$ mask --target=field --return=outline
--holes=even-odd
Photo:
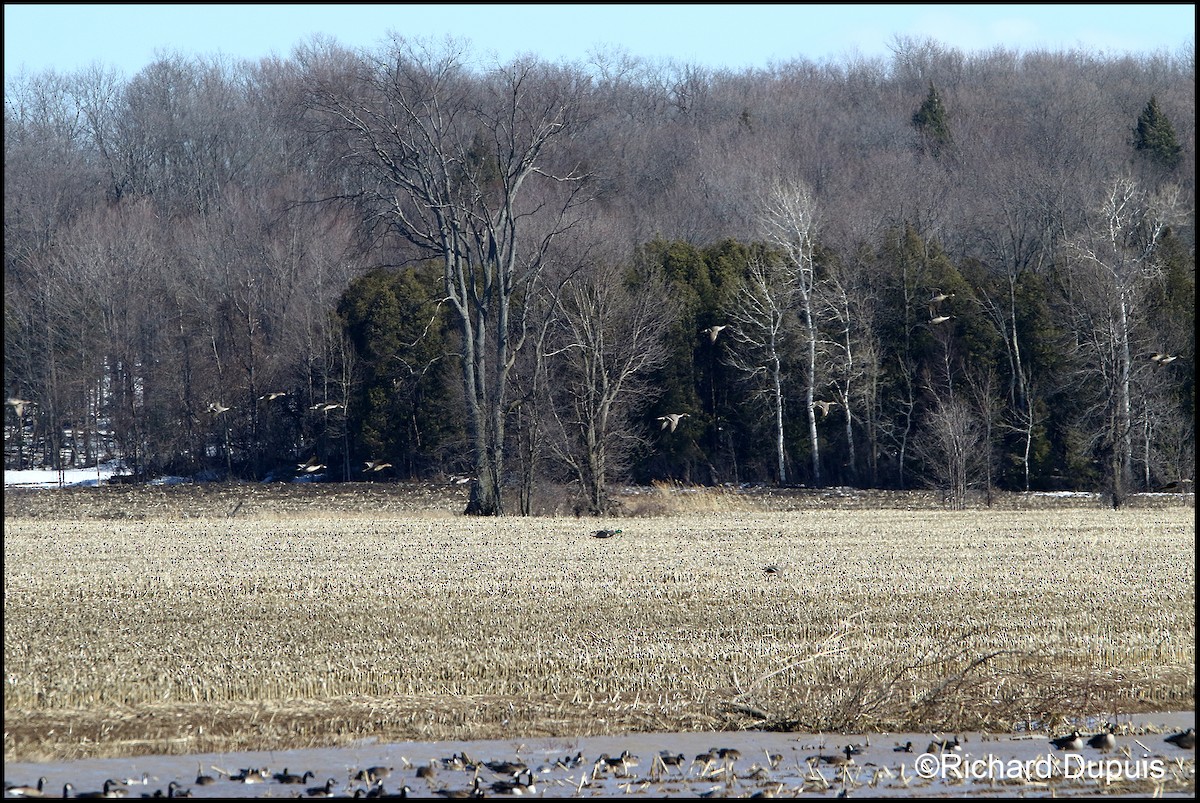
[[[818,732],[1053,730],[1080,716],[1194,709],[1195,635],[1195,497],[1177,496],[1113,510],[1093,499],[1009,497],[992,508],[945,512],[923,496],[754,495],[666,488],[627,497],[624,516],[603,521],[560,516],[479,520],[461,517],[461,490],[358,485],[335,489],[303,486],[196,486],[7,492],[4,550],[5,762],[343,745],[370,735],[380,741],[525,738],[753,728]],[[623,530],[610,540],[589,537],[601,526]]]

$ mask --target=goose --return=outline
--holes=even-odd
[[[945,294],[947,293],[938,292],[929,299],[927,303],[931,306],[935,306],[939,305],[943,302],[956,296],[954,293]]]
[[[103,791],[96,791],[82,792],[75,795],[76,798],[91,799],[105,799],[125,797],[128,790],[113,788],[113,780],[105,780],[103,787]],[[64,798],[67,791],[64,787]]]
[[[48,780],[44,777],[39,777],[36,787],[26,785],[22,786],[12,786],[6,787],[5,791],[6,795],[10,795],[16,797],[45,797],[45,785]]]
[[[725,329],[729,325],[714,325],[702,330],[701,334],[708,334],[710,338],[710,342],[715,343],[721,331]]]
[[[610,538],[624,531],[620,529],[602,529],[595,531],[592,535],[593,537],[603,539]]]
[[[390,776],[394,770],[394,767],[378,766],[373,766],[360,771],[353,780],[364,781],[370,783],[377,783]]]
[[[776,564],[770,564],[764,567],[763,566],[763,571],[766,576],[777,576],[780,572],[780,567]]]
[[[939,315],[931,318],[930,323],[932,325],[937,325],[949,321],[955,317],[951,315]]]
[[[527,768],[524,772],[519,773],[511,780],[502,780],[494,781],[490,787],[492,791],[501,794],[521,795],[526,794],[536,794],[536,780],[534,772]],[[524,782],[522,778],[529,778]]]
[[[449,798],[480,798],[485,796],[482,786],[482,780],[477,773],[474,777],[472,789],[443,789],[433,790],[433,793],[439,796]]]
[[[337,781],[333,778],[329,778],[324,786],[318,787],[311,787],[306,790],[306,795],[312,797],[334,797],[334,788]]]
[[[1109,723],[1106,723],[1105,730],[1090,737],[1087,742],[1089,747],[1103,751],[1114,749],[1116,743],[1114,731],[1116,727]]]
[[[893,748],[893,752],[907,753],[911,753],[913,750],[913,744],[910,740],[903,745],[898,745]]]
[[[673,754],[668,750],[661,750],[659,754],[659,758],[663,765],[671,767],[680,767],[685,759],[684,753]]]
[[[215,415],[220,415],[231,410],[233,408],[226,406],[219,402],[210,402],[207,408],[207,411]]]
[[[961,744],[959,739],[956,735],[953,740],[937,740],[931,741],[927,747],[925,752],[933,754],[938,754],[948,752],[957,752],[961,750]]]
[[[203,774],[202,766],[198,764],[198,773],[194,783],[201,786],[216,784],[216,778],[212,776]]]
[[[1078,751],[1082,749],[1083,741],[1081,733],[1076,729],[1071,734],[1052,739],[1051,743],[1055,749],[1067,751]]]
[[[431,759],[428,764],[418,767],[416,771],[416,777],[424,779],[428,781],[432,781],[436,774],[436,761]]]
[[[364,472],[379,472],[389,468],[393,467],[391,463],[382,461],[369,460],[364,462]]]
[[[339,403],[318,403],[310,406],[310,410],[327,413],[333,410],[341,408],[344,409],[346,405]]]
[[[516,775],[524,772],[528,770],[528,766],[522,762],[498,761],[488,761],[484,763],[487,768],[500,775]]]
[[[35,402],[18,398],[7,398],[6,404],[13,407],[18,419],[23,418],[24,412],[26,407],[35,405]]]
[[[813,404],[814,408],[820,409],[822,417],[827,416],[831,407],[838,406],[840,402],[832,401],[814,400]]]
[[[258,401],[269,402],[287,395],[287,392],[277,391],[266,393],[258,397]]]
[[[239,775],[231,776],[230,780],[243,783],[265,783],[269,775],[269,768],[249,768],[243,769]]]
[[[315,777],[315,773],[311,771],[307,771],[302,775],[291,774],[286,767],[283,772],[274,774],[273,778],[279,783],[284,784],[303,784],[307,782],[309,778]]]
[[[815,759],[818,763],[822,763],[834,766],[847,766],[855,763],[853,756],[853,748],[848,744],[840,754],[830,755],[821,755],[809,757],[809,761]]]
[[[1191,727],[1185,731],[1166,737],[1164,741],[1173,744],[1177,747],[1183,749],[1195,749],[1195,728]]]
[[[1167,365],[1177,360],[1179,355],[1171,355],[1163,354],[1161,355],[1157,355],[1153,359],[1159,367]]]
[[[684,413],[682,414],[669,414],[656,418],[662,422],[660,429],[665,429],[669,427],[671,432],[675,431],[678,425],[683,418],[690,417],[690,414]]]
[[[172,780],[168,786],[167,798],[188,798],[192,797],[190,789],[186,790],[182,789],[181,784]]]

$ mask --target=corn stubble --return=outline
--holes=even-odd
[[[294,515],[186,518],[170,510],[140,519],[37,520],[5,517],[5,761],[334,745],[371,735],[382,740],[478,739],[736,728],[807,730],[992,730],[1098,712],[1194,708],[1195,631],[1194,508],[1175,508],[935,511],[869,510],[687,512],[603,522],[624,532],[607,541],[589,538],[594,522],[565,518],[470,519],[441,512],[351,516],[314,510]]]

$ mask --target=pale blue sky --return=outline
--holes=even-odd
[[[503,62],[521,53],[534,53],[551,62],[585,61],[591,51],[613,47],[642,58],[737,69],[761,67],[799,57],[840,62],[848,55],[887,56],[895,36],[930,38],[968,53],[999,47],[1016,50],[1075,48],[1110,54],[1194,50],[1195,4],[1040,5],[1030,4],[953,5],[555,4],[412,4],[358,5],[154,4],[150,5],[6,4],[4,10],[4,68],[7,76],[18,70],[71,72],[98,62],[131,77],[161,53],[257,59],[272,54],[287,57],[295,45],[320,32],[349,47],[374,47],[389,29],[409,37],[453,37],[468,40],[478,56],[497,55]]]

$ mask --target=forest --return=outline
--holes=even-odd
[[[5,468],[78,467],[120,457],[136,481],[166,474],[224,481],[470,481],[470,515],[535,514],[547,489],[571,495],[577,512],[608,513],[613,483],[938,488],[949,506],[990,491],[1087,490],[1107,493],[1116,507],[1132,492],[1189,487],[1194,475],[1195,43],[1175,53],[1109,55],[1078,50],[963,52],[931,40],[895,38],[887,58],[795,59],[764,69],[716,70],[607,50],[572,63],[483,60],[466,41],[425,42],[391,34],[375,49],[354,50],[321,36],[257,63],[167,53],[130,78],[100,64],[77,72],[5,76]]]

